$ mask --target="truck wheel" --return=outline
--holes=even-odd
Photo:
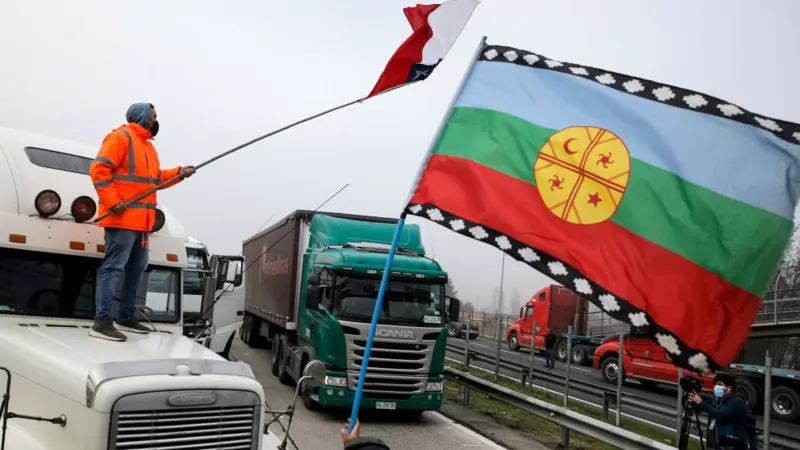
[[[278,346],[279,350],[277,356],[278,360],[277,364],[278,370],[277,376],[280,382],[285,385],[291,385],[292,380],[290,375],[288,374],[286,364],[287,359],[286,354],[285,343],[280,342]]]
[[[735,380],[736,386],[735,393],[745,400],[747,407],[754,410],[759,406],[763,397],[763,391],[747,378],[736,378]]]
[[[321,405],[311,397],[314,393],[314,389],[308,388],[305,385],[301,387],[301,391],[302,399],[304,406],[308,411],[317,411],[321,409]],[[304,370],[309,361],[308,358],[304,358],[302,366],[303,366]]]
[[[519,343],[518,338],[516,332],[512,332],[509,336],[508,340],[508,344],[509,348],[513,351],[519,351]]]
[[[262,342],[260,334],[261,324],[261,319],[257,317],[253,316],[248,316],[250,317],[248,329],[247,344],[250,348],[259,348]]]
[[[279,340],[277,337],[272,340],[271,359],[271,372],[274,376],[278,377],[278,350]]]
[[[776,386],[772,392],[771,413],[779,420],[786,422],[793,422],[800,418],[800,396],[797,391],[788,386]]]
[[[587,359],[588,355],[588,349],[583,345],[578,345],[572,348],[572,364],[580,366],[584,365]]]
[[[619,366],[617,357],[609,357],[604,359],[600,366],[601,374],[605,381],[609,383],[616,383],[619,375]]]
[[[239,334],[240,338],[243,343],[247,344],[249,339],[249,329],[248,329],[250,321],[250,316],[246,314],[243,320],[241,327],[240,325],[240,330]]]
[[[451,337],[455,338],[459,336],[460,332],[460,328],[459,324],[451,323],[448,327],[447,333],[449,337]]]
[[[567,355],[567,343],[564,341],[560,341],[556,344],[555,348],[556,358],[560,361],[566,361]]]

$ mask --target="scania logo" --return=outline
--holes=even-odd
[[[189,406],[193,406],[210,405],[216,403],[216,396],[213,394],[185,394],[183,395],[175,395],[168,398],[168,404],[172,406],[180,406],[184,407]]]
[[[383,328],[378,328],[376,331],[376,335],[380,337],[384,337],[406,339],[416,339],[413,331],[405,329]]]

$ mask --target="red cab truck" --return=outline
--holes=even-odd
[[[538,291],[524,306],[520,308],[519,317],[506,331],[506,340],[511,350],[516,351],[522,346],[530,348],[533,336],[532,329],[535,320],[537,329],[535,335],[535,349],[544,349],[544,337],[551,329],[558,338],[555,350],[556,356],[559,360],[566,361],[567,353],[568,326],[573,325],[571,358],[573,364],[581,365],[589,363],[594,349],[600,344],[602,337],[587,336],[588,310],[589,306],[588,301],[570,289],[559,285],[550,285]]]

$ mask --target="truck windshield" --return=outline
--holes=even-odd
[[[443,305],[445,288],[444,284],[411,283],[407,282],[390,280],[382,305],[379,319],[381,323],[407,325],[441,327],[444,322],[443,315]],[[334,317],[362,322],[367,322],[371,320],[380,285],[380,279],[365,279],[337,276],[333,310]]]
[[[95,312],[95,280],[100,263],[99,259],[47,253],[0,249],[0,314],[4,314],[77,319],[93,319]],[[143,279],[137,304],[150,321],[174,323],[179,320],[180,294],[180,269],[149,266]],[[119,302],[114,302],[112,316],[116,315]]]

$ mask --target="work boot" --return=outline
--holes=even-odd
[[[89,330],[89,336],[112,341],[125,341],[128,337],[116,329],[111,321],[106,321],[101,323],[97,323]]]
[[[118,320],[116,321],[116,325],[118,329],[125,331],[141,334],[145,334],[150,333],[151,329],[143,325],[135,319],[131,318],[132,319]]]

